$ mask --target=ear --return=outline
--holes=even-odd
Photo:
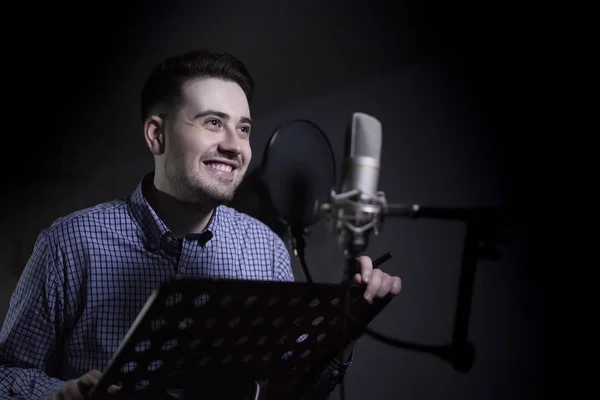
[[[165,120],[155,115],[151,115],[144,123],[144,137],[148,147],[154,155],[160,155],[164,153],[165,147],[165,137],[164,133],[165,125]]]

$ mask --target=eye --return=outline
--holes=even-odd
[[[206,122],[209,126],[220,127],[221,127],[221,121],[217,119],[210,119],[206,120]]]
[[[249,126],[240,126],[239,128],[244,135],[249,135],[251,130],[251,127]]]

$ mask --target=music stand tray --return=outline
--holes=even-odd
[[[131,327],[98,383],[89,394],[88,400],[112,399],[117,400],[164,399],[169,390],[187,388],[203,394],[211,393],[219,399],[219,391],[230,392],[245,390],[243,382],[267,381],[269,397],[291,399],[299,398],[329,361],[340,354],[342,333],[346,284],[311,284],[307,282],[289,282],[210,279],[197,277],[174,277],[166,281],[153,292]],[[365,285],[350,287],[350,315],[362,325],[367,325],[390,301],[391,297],[370,304],[363,299]],[[363,331],[356,324],[348,323],[345,345],[360,336]],[[122,386],[118,392],[109,394],[106,389],[115,383]]]

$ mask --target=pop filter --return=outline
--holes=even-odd
[[[293,120],[278,127],[271,136],[263,156],[262,165],[262,178],[271,203],[279,217],[294,231],[298,232],[317,222],[321,217],[314,212],[315,203],[328,197],[335,183],[336,172],[334,155],[331,144],[322,130],[315,124],[306,120]]]

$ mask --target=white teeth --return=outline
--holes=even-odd
[[[219,163],[209,163],[207,165],[214,169],[226,172],[230,172],[232,171],[232,167],[228,165]]]

